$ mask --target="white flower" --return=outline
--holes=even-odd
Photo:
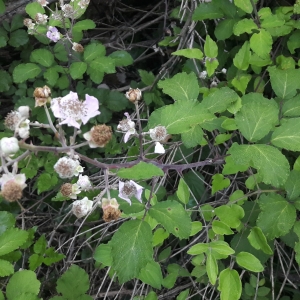
[[[38,13],[37,13],[35,17],[35,20],[37,24],[45,25],[47,22],[48,16],[44,14]]]
[[[88,176],[86,175],[81,175],[80,173],[79,178],[77,182],[78,187],[79,185],[79,189],[86,191],[87,190],[91,188],[92,186]]]
[[[11,173],[7,173],[9,174],[3,174],[1,178],[0,179],[1,190],[3,189],[6,184],[12,181],[13,181],[18,184],[19,184],[22,189],[24,189],[27,185],[26,183],[25,185],[26,179],[25,174],[20,174],[14,175]]]
[[[72,210],[73,214],[78,218],[81,218],[87,215],[92,209],[93,205],[93,201],[90,200],[86,197],[85,196],[82,200],[78,200],[74,201],[72,205],[73,205]]]
[[[15,137],[11,137],[9,138],[5,137],[0,140],[0,148],[2,152],[3,155],[6,156],[12,155],[16,153],[19,149],[18,141]]]
[[[28,119],[27,119],[22,122],[21,122],[17,131],[18,135],[23,139],[27,139],[29,136],[30,125],[29,127],[30,120]]]
[[[37,0],[37,1],[40,5],[44,7],[48,4],[49,4],[49,2],[45,0]]]
[[[125,95],[128,100],[134,103],[135,102],[141,100],[142,94],[141,90],[137,88],[137,89],[130,88],[128,92],[127,91]]]
[[[165,126],[157,126],[153,129],[150,129],[149,131],[151,139],[154,141],[159,142],[164,141],[167,137],[167,131]]]
[[[141,197],[143,189],[144,188],[131,180],[127,181],[124,182],[120,181],[119,182],[119,197],[131,204],[131,202],[130,198],[133,196],[135,196],[138,200],[138,201],[142,202]]]
[[[74,176],[78,176],[80,174],[79,173],[83,172],[83,168],[80,164],[78,160],[74,160],[66,156],[59,159],[54,166],[54,170],[57,172],[61,179],[62,178],[70,178]]]
[[[158,142],[155,142],[155,148],[154,152],[160,154],[164,154],[165,152],[165,150],[162,144]]]
[[[15,175],[11,173],[7,173],[9,174],[3,174],[1,178],[0,177],[1,193],[2,197],[8,201],[12,202],[20,200],[22,198],[23,190],[27,185],[25,184],[26,178],[24,174],[19,174]]]
[[[224,74],[228,73],[227,72],[227,69],[225,68],[224,68],[220,71]]]
[[[207,71],[202,71],[201,73],[200,71],[200,76],[198,76],[202,79],[205,79],[207,76]]]

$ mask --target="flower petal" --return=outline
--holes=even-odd
[[[164,154],[165,152],[165,150],[162,144],[158,142],[155,143],[155,148],[154,152],[160,154]]]

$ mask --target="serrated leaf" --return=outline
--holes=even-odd
[[[216,234],[225,235],[230,235],[234,233],[230,228],[228,225],[223,222],[216,220],[215,219],[212,223],[212,229]]]
[[[19,30],[14,31],[10,34],[10,38],[8,42],[9,45],[15,47],[19,47],[26,44],[29,40],[28,34],[25,30],[21,29],[17,29]]]
[[[33,19],[35,19],[36,14],[39,13],[43,14],[45,13],[45,9],[38,3],[37,2],[33,2],[28,4],[27,4],[25,8],[26,13]]]
[[[10,262],[6,260],[0,259],[0,277],[5,277],[13,274],[14,272],[14,266]],[[1,296],[0,298],[1,300]]]
[[[78,21],[74,24],[73,29],[75,31],[80,31],[84,30],[93,29],[97,26],[96,25],[93,21],[89,19],[85,19],[85,20]]]
[[[191,220],[187,213],[182,206],[182,205],[175,201],[166,201],[162,202],[159,202],[150,208],[149,212],[150,216],[156,220],[163,225],[166,230],[170,233],[181,239],[188,238],[190,234],[191,230]]]
[[[51,66],[54,62],[54,56],[49,50],[45,49],[37,49],[31,52],[30,61],[33,62],[39,63],[41,65],[45,67],[51,67]]]
[[[267,240],[261,229],[258,227],[255,227],[251,228],[249,236],[247,238],[251,245],[253,247],[258,250],[260,249],[265,253],[269,255],[272,255],[273,253],[272,249],[270,247],[267,242]]]
[[[228,151],[228,154],[230,154],[234,162],[239,165],[249,165],[257,169],[259,174],[262,176],[262,180],[267,184],[270,184],[276,187],[280,187],[287,179],[290,171],[290,167],[288,162],[286,158],[279,150],[274,147],[267,145],[260,144],[252,145],[239,145],[235,142]]]
[[[199,87],[197,79],[195,73],[191,72],[190,74],[183,73],[179,73],[169,79],[161,80],[158,83],[158,87],[164,90],[163,91],[163,92],[171,97],[176,101],[186,101],[193,100],[197,99],[197,98],[199,94]]]
[[[126,179],[137,180],[146,179],[150,179],[153,177],[159,176],[163,176],[165,174],[164,173],[161,169],[156,166],[152,164],[143,162],[139,162],[138,164],[130,168],[122,168],[117,171],[117,175],[121,178]]]
[[[0,211],[0,237],[4,231],[5,232],[8,228],[14,227],[16,220],[14,216],[10,213],[6,211]]]
[[[199,60],[203,58],[203,52],[199,49],[195,48],[192,48],[188,49],[181,49],[171,53],[173,54],[171,55],[183,56],[187,58],[195,59],[199,59]]]
[[[98,57],[92,61],[90,63],[90,68],[93,69],[89,72],[91,73],[95,72],[93,71],[103,72],[108,74],[115,73],[115,64],[114,60],[110,57],[106,57],[104,56],[102,57]]]
[[[8,300],[18,299],[16,298],[19,297],[24,293],[29,293],[33,295],[38,295],[41,283],[36,279],[36,275],[33,271],[27,270],[21,270],[12,275],[12,276],[9,281],[6,288],[6,296]],[[34,299],[36,299],[32,297],[30,298],[30,297],[26,299]]]
[[[110,91],[107,98],[106,97],[105,103],[107,107],[108,108],[112,111],[116,111],[118,112],[123,110],[127,107],[128,103],[128,100],[123,93],[116,91]]]
[[[280,148],[282,148],[293,151],[299,151],[300,149],[300,134],[299,130],[300,122],[300,118],[291,118],[293,119],[284,120],[283,124],[276,128],[275,129],[272,135],[271,143]]]
[[[249,141],[253,142],[257,141],[261,139],[269,133],[278,120],[279,109],[275,101],[264,98],[261,94],[257,93],[252,93],[252,101],[247,103],[243,105],[239,112],[236,113],[235,118],[236,123],[239,129],[245,138]]]
[[[234,4],[239,8],[246,12],[247,13],[251,13],[253,9],[252,5],[251,0],[234,0]]]
[[[70,66],[70,74],[72,78],[72,79],[76,80],[77,79],[81,79],[83,78],[83,74],[86,72],[87,68],[87,64],[84,62],[73,62]]]
[[[252,77],[250,74],[241,74],[243,75],[239,75],[233,78],[231,82],[234,87],[243,94],[245,94],[247,86],[250,81]]]
[[[224,40],[228,38],[232,35],[233,31],[233,28],[236,23],[236,19],[225,19],[218,23],[215,29],[214,33],[218,41],[219,40]]]
[[[186,148],[190,148],[194,147],[198,145],[202,142],[204,133],[200,125],[194,125],[196,126],[192,126],[191,129],[181,134],[182,141],[184,145]]]
[[[176,194],[178,198],[183,204],[187,204],[189,202],[190,198],[190,191],[188,186],[182,178],[180,178],[177,191]]]
[[[261,28],[259,33],[255,33],[251,36],[250,41],[250,46],[253,51],[260,57],[265,59],[269,58],[272,47],[273,42],[271,34],[267,31]]]
[[[208,19],[218,19],[223,17],[225,15],[224,14],[220,8],[213,2],[208,2],[210,3],[200,3],[194,11],[192,19],[195,21],[200,21]]]
[[[122,50],[118,50],[120,51],[115,51],[108,56],[113,59],[116,67],[124,66],[128,66],[132,64],[133,64],[133,59],[131,55],[126,51]]]
[[[139,220],[131,220],[122,224],[111,240],[113,262],[112,267],[116,272],[120,283],[123,283],[139,276],[141,269],[145,267],[147,263],[153,261],[152,236],[152,232],[150,226],[147,222]]]
[[[15,83],[21,83],[29,79],[32,79],[37,77],[41,71],[41,68],[37,65],[33,63],[28,63],[24,64],[20,64],[15,67],[13,71],[13,79]]]
[[[218,47],[215,41],[214,42],[208,34],[206,37],[206,38],[204,46],[204,52],[207,57],[212,58],[216,58],[218,55]]]
[[[231,104],[237,101],[238,101],[239,97],[237,93],[233,90],[227,87],[222,87],[224,88],[217,89],[215,92],[211,93],[201,101],[205,109],[206,108],[209,112],[214,113],[220,113],[225,111],[230,105]]]
[[[233,62],[236,67],[241,70],[246,70],[248,69],[251,55],[250,49],[250,45],[248,41],[246,41],[234,57]]]
[[[90,77],[90,78],[94,83],[99,84],[102,82],[104,76],[104,72],[101,71],[95,68],[89,67],[91,66],[88,66],[87,73]],[[101,114],[101,117],[103,117],[103,111]],[[105,123],[107,122],[103,121],[101,122]]]
[[[152,287],[157,289],[161,289],[161,285],[163,280],[163,278],[160,266],[157,262],[153,261],[151,261],[147,263],[147,265],[143,268],[142,268],[138,277],[141,281],[152,286]]]
[[[300,171],[294,170],[292,170],[285,184],[285,190],[287,191],[287,195],[289,199],[289,200],[293,200],[298,199],[296,198],[300,196]]]
[[[54,176],[52,174],[52,176],[48,173],[44,173],[40,175],[37,180],[38,194],[39,194],[50,189],[50,188],[54,186],[53,181]]]
[[[96,249],[94,255],[94,259],[98,262],[102,263],[105,266],[111,266],[112,264],[112,256],[111,252],[112,248],[110,244],[100,244]]]
[[[294,206],[281,196],[277,194],[271,193],[273,194],[264,195],[264,194],[260,196],[258,203],[261,209],[261,212],[258,217],[257,222],[257,226],[260,227],[268,239],[272,240],[273,239],[284,235],[288,233],[294,224],[296,219],[296,210]]]
[[[12,80],[11,75],[7,72],[3,70],[0,70],[0,92],[5,92],[9,90],[11,86],[12,82]]]
[[[296,30],[289,38],[287,42],[287,46],[292,55],[293,53],[294,55],[296,49],[300,48],[300,30]]]
[[[207,74],[210,78],[214,73],[219,64],[219,62],[216,58],[210,59],[212,58],[208,58],[205,62],[205,66],[207,73]]]
[[[241,252],[237,254],[236,259],[237,263],[242,267],[253,272],[262,272],[264,269],[263,265],[260,262],[253,254],[246,252]]]
[[[45,71],[43,75],[46,80],[47,80],[47,84],[51,86],[54,86],[56,83],[59,77],[59,75],[55,67],[51,67],[49,68]]]
[[[230,185],[230,180],[227,178],[223,178],[225,177],[221,174],[216,174],[211,178],[213,179],[212,184],[212,195],[213,195],[218,191],[222,190]]]
[[[297,92],[298,91],[296,90],[300,88],[300,81],[298,80],[300,73],[300,69],[291,69],[281,70],[277,68],[275,67],[277,66],[271,66],[273,67],[268,67],[272,87],[277,96],[283,99],[289,99],[295,96]]]
[[[283,116],[288,117],[300,117],[300,95],[298,95],[288,100],[283,103],[282,110]]]
[[[244,211],[242,207],[236,204],[231,204],[233,205],[223,205],[215,209],[215,213],[221,221],[225,223],[227,225],[232,228],[237,228],[241,225],[241,220],[244,216]]]
[[[57,284],[56,288],[57,292],[61,293],[65,298],[70,299],[75,299],[80,297],[86,293],[88,291],[90,283],[89,282],[89,277],[85,270],[76,265],[72,265],[57,281]]]
[[[236,300],[240,299],[242,292],[242,285],[241,280],[237,271],[236,270],[232,270],[229,268],[225,269],[220,272],[218,289],[221,293],[220,298],[222,300]]]
[[[196,102],[191,101],[187,102],[183,101],[178,101],[173,104],[165,106],[161,108],[155,110],[151,115],[148,121],[148,127],[153,128],[156,126],[161,125],[166,127],[169,134],[177,134],[185,132],[191,129],[191,127],[209,120],[215,119],[215,116],[206,109],[203,104]]]
[[[237,36],[242,35],[240,34],[246,33],[251,34],[253,29],[258,29],[258,27],[256,23],[251,19],[246,19],[246,18],[241,20],[236,23],[233,29],[233,33]]]
[[[18,228],[11,228],[7,230],[0,236],[0,256],[7,254],[15,250],[20,246],[25,243],[26,240],[28,236],[28,234],[26,231],[17,229]]]
[[[207,254],[206,265],[206,269],[208,276],[209,280],[213,286],[215,284],[217,279],[218,273],[218,266],[216,258],[212,252],[210,252]]]
[[[88,63],[92,61],[96,58],[98,57],[105,56],[106,52],[106,50],[105,46],[99,43],[92,43],[86,46],[85,47],[83,55],[84,61]]]
[[[261,20],[261,27],[264,28],[270,28],[283,26],[285,22],[285,20],[281,18],[277,15],[274,15],[272,14]]]
[[[141,80],[144,84],[149,85],[153,84],[153,83],[155,79],[155,77],[153,73],[152,72],[148,72],[144,70],[138,70],[139,74],[141,78]]]

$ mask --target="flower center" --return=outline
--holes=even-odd
[[[127,180],[124,184],[124,186],[121,192],[123,195],[128,197],[129,199],[132,195],[133,196],[137,193],[137,189],[133,184],[128,181]]]
[[[78,100],[68,99],[62,99],[64,98],[60,99],[59,103],[61,110],[61,112],[64,116],[64,118],[68,118],[68,117],[72,118],[76,120],[81,120],[82,116],[86,116],[87,114],[87,108],[82,102]]]

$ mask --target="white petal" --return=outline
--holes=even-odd
[[[158,142],[155,143],[155,148],[154,152],[160,154],[164,154],[165,152],[165,150],[162,144]]]

